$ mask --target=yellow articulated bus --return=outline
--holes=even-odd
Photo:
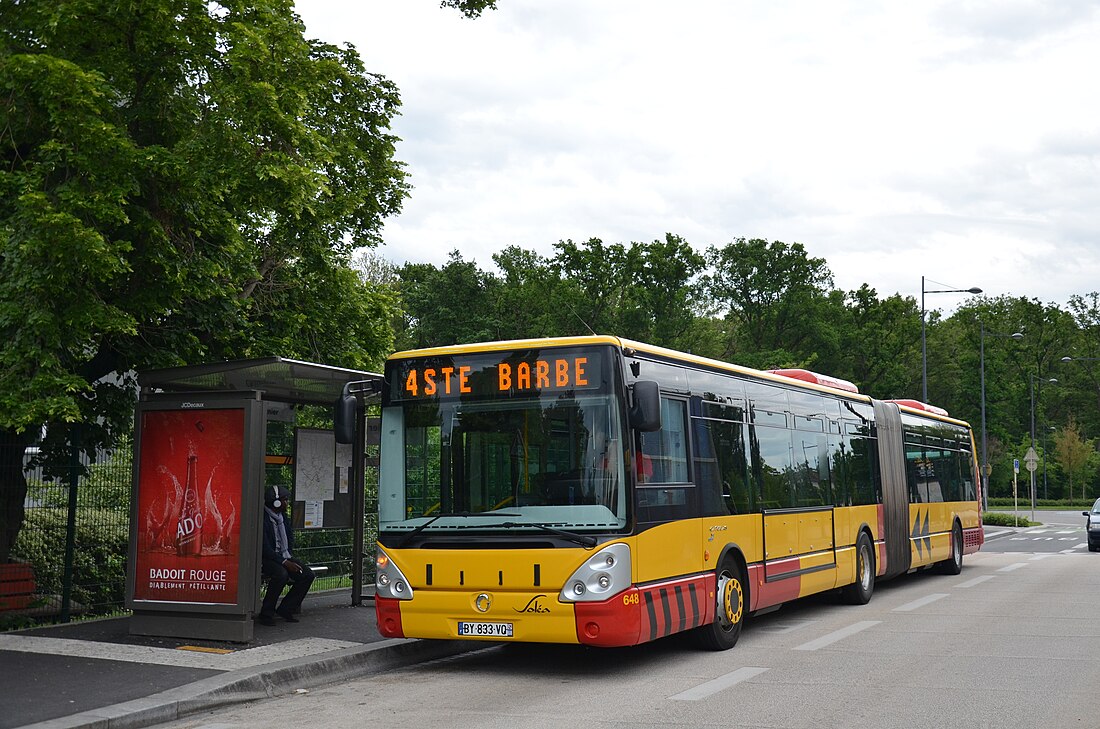
[[[396,353],[387,361],[383,397],[375,611],[383,636],[629,646],[688,631],[706,648],[721,650],[735,645],[747,615],[814,593],[837,589],[846,601],[860,605],[870,600],[876,580],[931,566],[956,575],[964,557],[983,544],[972,433],[967,424],[916,401],[878,401],[860,394],[851,383],[801,370],[757,371],[608,335],[486,343]]]

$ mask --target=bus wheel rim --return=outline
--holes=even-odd
[[[743,591],[740,581],[736,578],[724,573],[721,577],[719,587],[721,618],[722,625],[726,630],[731,629],[740,622],[743,612]]]
[[[865,543],[859,552],[859,571],[860,583],[864,590],[869,589],[871,582],[869,549]]]

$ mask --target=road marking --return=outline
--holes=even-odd
[[[1026,563],[1014,563],[1014,564],[1003,567],[997,570],[999,572],[1011,572],[1020,568],[1026,566]]]
[[[1028,561],[1038,561],[1047,558],[1051,556],[1048,552],[1043,554],[1037,554],[1031,557]]]
[[[363,644],[322,638],[306,638],[237,651],[226,655],[182,651],[174,649],[38,636],[14,635],[0,635],[0,649],[30,653],[61,655],[77,657],[224,671],[234,670],[356,646]]]
[[[850,636],[879,624],[882,621],[862,621],[842,629],[835,631],[820,638],[796,647],[792,650],[810,651],[814,651],[832,644]]]
[[[1003,531],[992,532],[985,535],[985,539],[991,539],[995,537],[1003,535],[1012,533],[1012,530],[1001,530]]]
[[[762,628],[764,632],[775,634],[783,634],[799,630],[819,622],[816,620],[803,620],[799,621],[790,621],[779,623]]]
[[[670,700],[693,701],[705,698],[763,673],[770,669],[759,667],[743,667],[736,670],[687,690],[669,697]]]
[[[1062,554],[1071,554],[1075,552],[1080,549],[1087,547],[1087,542],[1083,542],[1074,546],[1073,548],[1062,550],[1061,551]]]
[[[994,575],[984,575],[955,586],[961,588],[967,588],[972,587],[994,578]]]
[[[907,611],[911,611],[919,608],[949,596],[947,593],[935,593],[903,605],[893,609],[894,612]]]
[[[1076,530],[1072,530],[1068,531],[1062,531],[1058,532],[1059,534],[1064,535],[1074,534],[1078,531]]]

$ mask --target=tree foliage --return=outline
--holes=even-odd
[[[198,2],[194,0],[148,0],[123,4],[102,0],[25,0],[0,4],[0,365],[0,558],[4,560],[22,517],[21,448],[46,424],[49,450],[67,439],[65,423],[82,423],[82,442],[88,451],[111,441],[113,426],[129,420],[135,371],[143,368],[273,354],[319,359],[351,367],[377,364],[392,342],[387,317],[395,299],[366,284],[349,266],[353,249],[378,243],[383,218],[398,211],[408,188],[388,125],[400,106],[397,90],[387,79],[366,72],[356,50],[308,40],[289,0]]]
[[[401,269],[399,285],[408,314],[399,337],[409,347],[482,340],[571,335],[589,333],[613,334],[762,369],[783,366],[805,367],[855,382],[862,392],[878,399],[921,398],[921,314],[916,298],[895,294],[883,297],[867,284],[848,292],[833,289],[833,276],[824,259],[811,256],[801,244],[742,238],[700,253],[686,240],[672,233],[651,242],[615,243],[596,238],[560,241],[549,258],[516,245],[494,255],[497,271],[482,269],[455,251],[446,265],[416,264]],[[1072,298],[1069,309],[1023,297],[973,297],[948,317],[935,310],[927,312],[929,400],[974,426],[976,444],[981,447],[983,361],[986,399],[986,444],[995,492],[1009,490],[1012,457],[1021,457],[1020,443],[1030,443],[1031,381],[1037,382],[1035,406],[1038,433],[1044,436],[1074,413],[1085,433],[1100,427],[1096,404],[1100,395],[1100,354],[1098,294]],[[1063,494],[1063,468],[1052,456],[1047,464],[1054,495]],[[1076,361],[1062,362],[1067,352],[1081,357]]]
[[[769,367],[811,365],[823,350],[835,345],[830,321],[820,315],[832,284],[832,275],[823,259],[810,257],[802,244],[740,238],[722,247],[710,247],[707,252],[707,261],[711,269],[704,282],[713,303],[725,316],[725,328],[722,354],[752,366]],[[799,353],[811,353],[810,358],[802,357]]]
[[[1075,481],[1083,481],[1089,471],[1094,470],[1096,459],[1095,439],[1086,439],[1082,438],[1074,418],[1071,416],[1067,424],[1054,436],[1055,454],[1060,465],[1067,475],[1069,480],[1069,497],[1073,498]],[[1084,490],[1081,498],[1085,497]]]

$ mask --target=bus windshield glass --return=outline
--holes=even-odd
[[[432,535],[478,532],[531,534],[548,532],[545,527],[584,533],[616,531],[625,528],[627,503],[621,413],[607,350],[557,350],[395,361],[386,367],[390,389],[383,412],[379,493],[379,532]]]

